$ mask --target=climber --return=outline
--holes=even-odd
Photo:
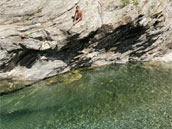
[[[82,11],[78,5],[76,8],[75,16],[74,14],[73,26],[74,25],[81,21],[83,17]]]

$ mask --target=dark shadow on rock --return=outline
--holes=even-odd
[[[59,50],[53,49],[41,51],[32,50],[24,48],[16,53],[16,56],[9,62],[7,66],[6,65],[7,70],[11,70],[12,69],[17,65],[25,66],[27,68],[31,68],[37,60],[44,56],[48,60],[54,61],[56,60],[60,60],[64,62],[69,66],[72,68],[77,68],[91,65],[90,62],[91,58],[86,58],[83,53],[80,53],[84,48],[92,49],[95,51],[99,51],[103,50],[106,52],[110,51],[116,53],[120,53],[122,54],[126,52],[129,52],[129,56],[137,57],[141,57],[141,56],[149,51],[154,48],[153,44],[157,39],[160,34],[164,32],[161,32],[163,31],[152,34],[149,33],[150,26],[143,26],[139,24],[140,20],[142,20],[144,15],[140,15],[135,21],[124,25],[122,25],[114,29],[112,25],[104,25],[100,28],[95,31],[90,32],[90,34],[86,37],[82,39],[79,39],[80,33],[72,34],[68,31],[65,31],[61,30],[63,34],[68,36],[67,40],[66,38],[67,44]],[[161,23],[159,22],[155,23],[153,26],[154,29],[157,29],[157,27],[161,27]],[[48,32],[46,32],[47,36],[50,37]],[[144,39],[141,39],[143,35]],[[79,57],[83,54],[83,57]],[[46,40],[50,40],[52,39],[48,39]]]
[[[159,35],[163,33],[162,31],[151,35],[147,33],[146,34],[146,39],[142,44],[138,44],[136,47],[139,49],[133,51],[133,52],[130,53],[130,56],[135,56],[140,57],[144,54],[155,48],[157,46],[153,47],[150,47],[154,44],[152,43],[155,43],[158,38],[158,34]],[[135,43],[140,43],[138,41]],[[150,49],[147,49],[148,48]]]
[[[140,18],[144,17],[142,16],[141,16],[134,22],[132,22],[125,25],[119,26],[118,28],[114,29],[110,26],[108,25],[104,25],[95,32],[97,33],[87,37],[91,37],[86,39],[90,40],[89,41],[87,48],[91,44],[97,43],[97,44],[94,48],[96,51],[105,50],[105,52],[112,51],[115,53],[120,53],[122,54],[126,52],[131,52],[129,56],[133,56],[140,57],[144,54],[152,49],[153,49],[153,45],[156,41],[159,38],[157,37],[163,33],[163,31],[157,32],[153,34],[152,34],[149,32],[150,26],[143,26],[139,24]],[[160,22],[157,23],[153,25],[154,30],[155,29],[157,29],[157,24],[160,24]],[[143,39],[142,40],[142,35],[145,38]],[[161,26],[158,27],[161,28]],[[154,49],[156,47],[155,45]]]
[[[34,63],[36,62],[38,55],[38,51],[32,50],[21,50],[23,51],[19,50],[21,51],[16,52],[16,54],[8,63],[5,67],[3,71],[5,72],[8,71],[12,70],[14,68],[19,65],[21,66],[25,66],[27,68],[31,68]]]
[[[123,53],[131,49],[131,46],[134,45],[141,35],[145,33],[146,29],[145,27],[139,26],[135,26],[131,23],[127,23],[129,24],[123,25],[119,27],[114,30],[113,31],[113,32],[107,35],[106,35],[102,38],[97,40],[98,44],[95,48],[96,50],[105,49],[107,51],[108,51],[112,48],[114,47],[116,48],[115,52]]]

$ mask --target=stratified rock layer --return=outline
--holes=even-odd
[[[1,0],[0,3],[0,70],[0,78],[13,78],[23,80],[38,80],[75,69],[81,67],[102,65],[114,63],[124,63],[130,61],[172,61],[171,52],[172,54],[172,2],[169,0],[138,0],[138,4],[130,1],[130,4],[126,5],[119,0],[57,0],[9,0]],[[76,5],[79,5],[83,11],[83,21],[74,26],[72,23],[72,17],[74,14]]]

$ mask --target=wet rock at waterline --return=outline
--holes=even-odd
[[[1,81],[0,86],[0,95],[2,95],[14,92],[15,91],[22,89],[27,86],[29,86],[35,83],[33,82],[35,81],[27,81],[23,80],[23,81],[8,79],[0,79],[0,83]]]
[[[13,0],[9,1],[5,0],[1,0],[0,3],[0,70],[0,78],[13,78],[25,80],[36,80],[46,78],[57,74],[62,73],[81,67],[102,65],[114,63],[124,63],[130,61],[171,61],[172,37],[171,39],[172,31],[172,5],[170,0],[151,0],[147,1],[143,0],[133,1],[131,0],[130,3],[125,3],[119,0],[116,1],[112,0],[61,0],[36,0],[25,0],[21,1],[17,0]],[[83,21],[74,26],[73,27],[71,18],[74,14],[77,3],[83,11],[84,15]]]

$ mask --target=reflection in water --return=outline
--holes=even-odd
[[[172,65],[138,64],[127,64],[129,65],[111,66],[101,67],[87,70],[75,71],[45,80],[12,94],[6,95],[0,97],[0,123],[2,129],[56,129],[58,128],[63,129],[86,128],[90,129],[101,128],[117,128],[122,129],[145,128],[168,129],[172,128]]]

